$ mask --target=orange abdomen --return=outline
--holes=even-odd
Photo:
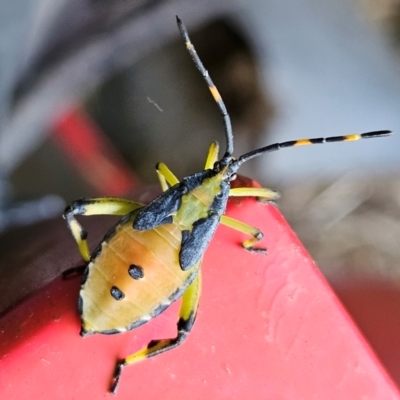
[[[179,252],[181,245],[181,231],[173,224],[167,224],[148,231],[137,231],[132,228],[133,216],[128,221],[117,226],[112,237],[102,242],[100,252],[88,265],[89,270],[87,280],[82,286],[80,294],[82,307],[82,328],[85,333],[115,333],[131,329],[144,323],[161,312],[180,296],[196,275],[198,270],[196,266],[187,271],[182,271],[179,264]]]

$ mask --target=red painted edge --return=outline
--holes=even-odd
[[[249,253],[240,247],[245,236],[221,225],[206,254],[203,263],[203,291],[197,321],[186,342],[179,348],[126,369],[123,373],[117,399],[325,399],[400,399],[397,388],[305,250],[274,205],[264,205],[253,199],[235,200],[229,203],[228,215],[258,227],[264,232],[264,240],[259,244],[268,247],[268,255]],[[85,338],[79,336],[79,319],[76,308],[80,279],[64,281],[57,279],[0,319],[0,399],[92,399],[115,398],[107,392],[116,360],[135,351],[152,339],[174,336],[178,303],[147,324],[129,333],[109,336],[96,335]]]

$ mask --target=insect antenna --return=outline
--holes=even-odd
[[[302,139],[272,144],[249,152],[245,154],[238,158],[236,162],[238,166],[252,158],[256,157],[262,154],[279,150],[285,148],[298,146],[302,146],[327,143],[349,141],[356,141],[356,140],[372,138],[388,136],[392,133],[390,130],[382,130],[380,131],[375,131],[359,134],[352,134],[341,136],[336,136],[324,138]]]
[[[227,111],[226,107],[218,90],[214,84],[198,55],[193,45],[190,40],[187,30],[183,23],[178,16],[176,16],[178,28],[185,42],[188,51],[195,65],[202,75],[213,97],[219,108],[222,115],[224,124],[226,139],[226,152],[225,157],[230,157],[233,153],[233,135],[231,122],[230,117]]]

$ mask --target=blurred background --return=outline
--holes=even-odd
[[[299,138],[327,136],[391,128],[396,134],[388,138],[284,150],[250,161],[240,172],[282,192],[279,207],[376,349],[394,377],[400,381],[400,346],[394,349],[400,322],[396,307],[400,301],[400,222],[400,113],[400,3],[395,0],[338,0],[331,2],[316,0],[181,1],[79,0],[3,0],[0,7],[0,267],[3,275],[0,285],[1,312],[78,261],[78,253],[60,216],[67,202],[83,196],[124,196],[156,183],[155,164],[163,160],[180,178],[203,168],[209,144],[217,139],[224,149],[224,135],[220,113],[187,53],[174,21],[177,13],[185,23],[198,52],[224,99],[233,121],[236,156],[269,143]],[[91,235],[92,240],[101,239],[102,233]]]

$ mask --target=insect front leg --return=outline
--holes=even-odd
[[[242,243],[242,247],[249,251],[262,253],[267,254],[267,248],[255,248],[254,245],[262,239],[264,235],[260,230],[256,228],[235,219],[229,217],[224,214],[221,218],[221,224],[241,232],[252,236],[252,238],[246,240]]]
[[[95,215],[124,215],[134,210],[143,206],[143,204],[125,199],[106,197],[104,198],[84,198],[74,201],[71,205],[67,207],[63,215],[63,217],[67,222],[69,228],[78,246],[79,251],[84,261],[87,262],[90,260],[90,253],[87,241],[87,232],[80,224],[75,217],[75,215],[82,215],[86,216]]]
[[[212,142],[209,148],[209,149],[205,165],[205,169],[212,169],[214,165],[215,162],[218,161],[218,157],[219,147],[218,143],[215,141],[216,142]]]
[[[169,187],[179,183],[179,180],[167,166],[167,165],[161,162],[156,165],[156,170],[161,187],[163,191],[166,191]],[[210,145],[205,165],[205,169],[213,169],[214,163],[218,160],[218,156],[219,146],[217,142],[214,142]]]
[[[180,183],[178,179],[167,166],[166,164],[159,162],[156,167],[156,170],[161,187],[164,192],[171,186],[176,185],[174,184]]]
[[[178,332],[176,338],[152,340],[146,347],[127,357],[117,362],[114,375],[114,380],[112,385],[110,391],[115,394],[117,389],[123,368],[126,366],[160,354],[172,349],[180,345],[184,342],[191,330],[194,324],[197,312],[200,297],[201,287],[201,281],[200,270],[196,277],[188,287],[183,295],[182,300],[177,327]],[[201,261],[193,267],[194,268],[199,268]]]
[[[229,197],[256,197],[260,199],[260,201],[265,202],[272,201],[278,199],[280,196],[278,192],[274,190],[267,188],[245,187],[241,188],[231,188],[229,192]]]

